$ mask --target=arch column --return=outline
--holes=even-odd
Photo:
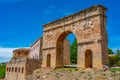
[[[102,56],[102,50],[101,43],[97,43],[92,46],[94,47],[92,51],[93,53],[93,68],[97,68],[102,69],[104,64],[101,62],[103,61]]]
[[[84,57],[85,59],[84,54],[83,46],[82,46],[78,44],[78,48],[77,59],[77,67],[84,69],[85,68],[85,64],[84,66],[85,62]]]
[[[85,61],[86,57],[85,56],[86,50],[91,50],[92,52],[92,68],[95,68],[102,69],[104,64],[101,62],[103,61],[102,54],[102,50],[101,43],[96,43],[93,42],[89,43],[86,44],[84,43],[79,43],[78,46],[78,56],[77,60],[78,58],[77,66],[80,68],[85,69],[86,68],[85,65]]]

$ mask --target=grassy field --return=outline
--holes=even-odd
[[[115,72],[119,71],[120,73],[120,68],[112,68],[108,69],[112,72]]]
[[[6,65],[1,65],[0,63],[0,78],[4,78],[5,77]]]

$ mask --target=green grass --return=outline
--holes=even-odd
[[[6,65],[0,65],[0,78],[4,78],[5,77]]]
[[[71,72],[74,71],[78,71],[78,69],[74,67],[63,67],[61,68],[57,68],[52,70],[52,72],[55,71],[67,71]]]
[[[120,71],[120,68],[110,68],[109,70],[114,73],[116,73],[116,71]]]

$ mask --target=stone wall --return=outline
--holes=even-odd
[[[26,62],[27,60],[26,65],[26,75],[32,74],[33,72],[33,70],[40,68],[41,68],[42,61],[41,60],[32,58],[33,59],[27,59]]]
[[[25,59],[19,59],[13,60],[7,63],[6,68],[6,74],[5,79],[8,80],[25,80],[26,76],[27,75],[32,74],[33,70],[37,69],[41,67],[41,61],[37,59],[23,58]]]
[[[18,60],[14,60],[7,63],[6,68],[6,73],[5,80],[25,80],[26,72],[26,60],[24,59],[16,59]]]
[[[66,65],[70,65],[70,41],[69,40],[65,40],[64,43],[64,49],[63,60],[63,64]]]
[[[30,47],[30,58],[40,59],[42,54],[42,50],[41,52],[42,46],[42,37],[41,37],[35,41]]]

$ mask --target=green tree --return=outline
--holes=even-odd
[[[0,78],[4,78],[5,77],[6,65],[4,64],[0,64]]]
[[[70,62],[76,64],[77,62],[77,49],[78,45],[77,44],[77,40],[75,39],[73,43],[70,47]]]
[[[120,66],[120,50],[118,48],[116,53],[118,58],[117,65]]]
[[[120,50],[118,48],[117,51],[115,55],[116,56],[110,56],[109,58],[109,62],[110,66],[120,66]]]
[[[115,53],[111,50],[113,49],[108,48],[108,54],[113,54]]]
[[[118,48],[116,53],[119,57],[120,55],[120,50]]]
[[[118,62],[119,60],[117,55],[113,56],[110,56],[109,58],[109,62],[110,66],[117,66],[118,64]]]

